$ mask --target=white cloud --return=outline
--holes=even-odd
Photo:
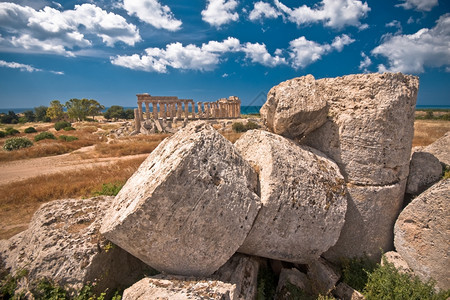
[[[450,12],[439,18],[435,27],[430,29],[424,28],[413,34],[409,35],[390,35],[386,36],[381,44],[372,50],[372,54],[386,57],[390,66],[380,65],[378,68],[380,72],[386,71],[412,73],[423,73],[425,67],[446,67],[450,66]]]
[[[341,29],[346,26],[352,26],[361,27],[360,19],[364,18],[370,10],[368,4],[359,0],[323,0],[316,6],[312,8],[304,5],[294,9],[289,8],[278,0],[274,0],[276,6],[280,11],[284,13],[284,17],[300,26],[300,25],[319,22],[323,22],[325,26],[332,27],[332,28]]]
[[[404,2],[395,6],[397,7],[402,7],[405,9],[414,9],[418,11],[431,11],[434,6],[438,5],[438,0],[400,0]]]
[[[0,67],[3,67],[15,69],[19,69],[20,71],[33,72],[40,72],[44,71],[44,70],[36,68],[32,66],[25,64],[14,62],[9,62],[2,60],[0,60]],[[63,72],[55,71],[48,71],[54,74],[61,75],[65,74]]]
[[[222,75],[222,78],[225,78],[229,76],[229,74],[225,73]]]
[[[372,63],[371,59],[363,52],[361,52],[362,60],[360,63],[359,68],[361,71],[362,69],[364,73],[368,73],[368,69],[367,69]]]
[[[127,23],[123,17],[114,13],[110,13],[92,4],[88,4],[76,5],[73,10],[60,11],[51,7],[47,6],[40,10],[36,10],[30,7],[22,6],[13,3],[3,2],[0,5],[0,28],[5,30],[6,34],[1,42],[3,46],[9,46],[21,48],[31,52],[47,52],[69,56],[74,56],[72,49],[79,48],[91,47],[95,41],[95,37],[99,38],[108,46],[114,46],[118,41],[133,46],[137,42],[141,40],[138,30],[135,25]]]
[[[279,11],[268,3],[261,1],[257,1],[259,2],[254,3],[254,7],[252,11],[250,12],[249,17],[250,21],[255,21],[264,18],[278,18],[281,14]]]
[[[127,11],[129,15],[135,15],[141,20],[159,29],[165,29],[171,31],[176,31],[181,29],[182,22],[175,18],[169,7],[161,4],[158,0],[123,0],[123,8]]]
[[[211,25],[216,27],[220,27],[225,24],[229,23],[233,21],[237,21],[239,17],[238,13],[234,11],[239,3],[235,0],[207,0],[207,5],[206,9],[201,12],[202,18],[203,20]]]
[[[333,51],[333,50],[342,51],[343,47],[354,42],[355,41],[348,36],[344,34],[343,35],[336,37],[331,44],[320,44],[316,42],[308,40],[303,36],[296,39],[290,42],[289,50],[290,50],[291,65],[295,68],[303,68],[311,64],[320,59],[324,55],[329,53]]]
[[[265,44],[253,43],[247,43],[243,45],[242,50],[245,54],[246,58],[250,59],[254,63],[258,63],[270,67],[274,67],[282,64],[286,64],[285,58],[279,56],[282,50],[278,49],[275,52],[275,56],[270,55],[267,50]]]

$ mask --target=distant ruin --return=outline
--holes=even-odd
[[[222,98],[214,102],[195,102],[191,99],[179,99],[175,96],[152,96],[147,93],[142,94],[137,94],[137,101],[138,107],[135,111],[135,121],[136,131],[139,132],[141,127],[141,123],[148,120],[159,121],[159,120],[176,122],[178,120],[182,120],[186,122],[190,120],[205,119],[224,119],[239,118],[241,113],[240,108],[241,100],[235,96],[231,96],[228,98]],[[142,105],[143,103],[145,106],[145,118]]]

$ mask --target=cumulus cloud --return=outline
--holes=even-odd
[[[277,9],[268,3],[261,1],[257,1],[259,2],[254,3],[254,7],[252,11],[250,12],[249,17],[250,20],[253,21],[259,20],[265,18],[278,18],[281,14]]]
[[[283,14],[284,18],[299,25],[321,22],[326,26],[338,29],[341,29],[347,26],[365,27],[365,24],[361,24],[360,19],[365,18],[370,9],[367,3],[359,0],[322,0],[319,4],[312,8],[305,5],[292,9],[283,4],[280,0],[274,0],[276,6]]]
[[[47,52],[69,56],[74,56],[73,49],[77,48],[91,47],[96,37],[100,39],[108,46],[114,46],[118,41],[132,46],[137,42],[141,40],[138,30],[135,25],[127,23],[122,16],[108,12],[92,4],[88,4],[76,5],[73,10],[60,11],[51,7],[47,6],[40,10],[36,10],[30,7],[7,2],[2,2],[0,5],[0,28],[4,29],[6,33],[1,42],[3,46],[11,46],[35,52]]]
[[[368,68],[372,63],[371,59],[363,52],[361,52],[362,60],[360,63],[359,68],[361,71],[362,69],[364,73],[368,73]]]
[[[258,63],[270,67],[274,67],[282,64],[286,64],[285,58],[279,56],[282,50],[278,49],[275,52],[275,56],[270,55],[267,50],[265,44],[253,43],[247,43],[243,45],[242,50],[245,54],[246,58],[250,59],[254,63]]]
[[[235,10],[239,2],[235,0],[207,0],[207,7],[201,13],[203,20],[211,25],[216,27],[220,27],[223,25],[239,19],[239,15]]]
[[[0,60],[0,67],[3,67],[15,69],[19,69],[20,71],[31,72],[40,72],[44,71],[44,70],[37,68],[34,67],[30,65],[14,62],[9,62],[2,60]],[[48,71],[54,74],[61,75],[65,74],[63,72],[55,71]]]
[[[410,73],[420,73],[424,72],[425,67],[446,67],[450,66],[450,13],[441,16],[436,23],[436,26],[430,29],[424,28],[413,34],[407,35],[389,35],[385,36],[383,42],[378,46],[372,50],[372,54],[386,57],[388,61],[388,67],[382,64],[377,67],[380,72],[388,71]]]
[[[400,0],[404,2],[403,3],[397,4],[396,7],[402,7],[405,9],[414,9],[418,11],[431,11],[434,6],[438,5],[438,0]]]
[[[135,15],[141,20],[159,29],[165,29],[171,31],[176,31],[181,29],[182,22],[176,18],[168,6],[162,4],[157,0],[123,0],[123,8],[127,11],[129,15]]]
[[[342,51],[343,47],[354,42],[354,39],[351,39],[348,35],[343,34],[343,35],[336,37],[331,44],[320,44],[316,42],[308,40],[303,36],[296,39],[290,42],[289,50],[290,50],[291,65],[295,68],[303,68],[313,63],[318,60],[323,56],[333,51],[333,50]]]

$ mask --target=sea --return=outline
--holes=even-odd
[[[241,114],[258,114],[261,107],[262,106],[241,106]],[[7,113],[10,111],[15,111],[13,112],[17,114],[29,110],[34,110],[34,108],[0,108],[0,114],[3,113]],[[419,109],[450,109],[450,105],[417,105],[416,108]],[[125,111],[127,109],[133,109],[138,107],[124,107]],[[106,108],[102,111],[104,112],[110,107],[104,107]]]

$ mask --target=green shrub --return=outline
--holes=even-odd
[[[248,130],[252,130],[260,128],[260,127],[257,123],[250,121],[248,121],[245,125],[246,132]]]
[[[11,127],[9,127],[5,129],[6,136],[7,135],[14,135],[20,133],[19,131]]]
[[[25,133],[35,133],[38,131],[33,127],[29,127],[25,129],[24,132]]]
[[[4,131],[0,131],[0,138],[2,138],[6,136],[6,133]]]
[[[259,271],[258,273],[257,284],[257,295],[256,300],[274,299],[275,294],[277,285],[277,281],[278,281],[275,275],[270,268],[266,266],[262,266]]]
[[[389,299],[408,300],[412,299],[421,300],[436,300],[440,299],[445,300],[450,296],[450,291],[444,291],[437,294],[434,290],[434,282],[422,283],[419,278],[406,273],[401,273],[390,263],[383,256],[383,266],[378,266],[368,277],[368,281],[364,290],[364,294],[368,300],[375,299]]]
[[[63,131],[72,131],[76,129],[70,126],[62,128],[65,130]]]
[[[102,189],[97,191],[94,191],[93,194],[95,196],[105,195],[108,196],[116,196],[124,185],[125,184],[120,182],[117,182],[113,183],[107,183],[102,185]]]
[[[244,124],[240,122],[235,122],[237,123],[233,123],[232,126],[233,131],[237,132],[237,133],[241,132],[245,132],[245,128]]]
[[[374,262],[370,261],[368,257],[364,256],[365,257],[360,257],[349,259],[344,259],[341,264],[342,272],[342,280],[350,286],[359,291],[362,292],[368,280],[368,275],[376,268],[376,264]]]
[[[70,123],[66,121],[59,121],[55,123],[54,128],[58,131],[67,127],[71,127],[71,123]]]
[[[3,149],[7,151],[11,151],[16,150],[22,148],[26,148],[32,146],[33,144],[28,138],[22,137],[14,137],[6,140],[4,145],[3,148]]]
[[[36,142],[44,139],[56,139],[56,138],[52,133],[48,132],[42,132],[40,133],[34,137],[34,139]]]
[[[9,298],[16,299],[14,297],[15,291],[17,287],[17,282],[24,277],[28,275],[28,270],[24,269],[19,269],[13,277],[11,274],[8,274],[1,280],[0,285],[0,299],[11,299]],[[16,298],[19,299],[23,299],[21,298]]]
[[[73,141],[78,140],[78,138],[74,136],[70,136],[63,135],[59,136],[60,141],[61,140],[65,140],[63,141],[69,142]]]

